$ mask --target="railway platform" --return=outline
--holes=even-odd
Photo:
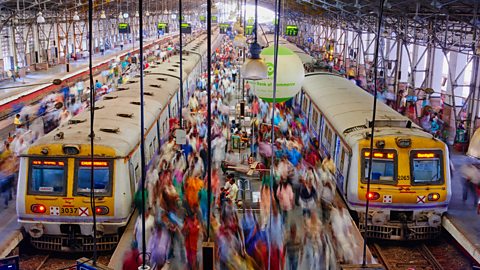
[[[24,76],[14,81],[12,79],[0,81],[0,109],[7,109],[10,103],[15,102],[19,102],[29,95],[32,95],[49,87],[54,79],[61,79],[65,81],[73,79],[88,70],[88,57],[69,62],[69,71],[67,72],[66,64],[59,64],[44,70],[33,71],[28,73]],[[125,44],[121,50],[119,47],[106,51],[103,55],[93,55],[93,69],[105,69],[109,66],[104,67],[106,63],[115,59],[121,57],[138,50],[139,42]],[[1,117],[0,124],[0,138],[4,138],[13,130],[12,117]],[[167,34],[160,39],[152,38],[145,40],[145,48],[167,38],[175,36],[177,34]],[[23,102],[28,104],[28,97]],[[26,87],[26,85],[36,85],[31,87]]]
[[[2,222],[0,222],[0,259],[8,256],[17,246],[23,239],[23,235],[20,229],[20,226],[17,221],[17,217],[15,207],[15,200],[9,201],[9,207],[5,209],[4,208],[0,209],[0,214]]]
[[[467,201],[463,201],[462,196],[462,191],[463,189],[461,180],[460,168],[463,164],[472,163],[479,163],[479,161],[463,154],[452,150],[451,157],[455,170],[452,173],[452,196],[448,211],[448,212],[443,218],[443,227],[463,248],[477,263],[480,263],[480,224],[478,221],[479,216],[478,216],[476,207],[473,202],[473,198],[469,197]]]

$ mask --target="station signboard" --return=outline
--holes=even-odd
[[[226,34],[227,32],[232,30],[231,25],[228,23],[220,23],[219,26],[221,35],[222,34]]]
[[[285,35],[288,36],[297,36],[298,34],[298,26],[296,25],[287,25],[285,31]]]
[[[128,23],[119,23],[118,25],[119,33],[125,33],[127,34],[131,32],[130,27]]]
[[[253,35],[253,25],[247,25],[245,29],[245,35]]]
[[[192,28],[190,23],[181,23],[181,33],[186,34],[191,34],[192,32]]]
[[[157,30],[162,31],[164,32],[162,33],[169,33],[169,30],[168,23],[165,23],[161,22],[157,24]]]

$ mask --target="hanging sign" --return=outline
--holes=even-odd
[[[192,32],[191,24],[189,23],[182,23],[181,26],[181,33],[186,34],[191,34]]]
[[[211,17],[212,21],[212,23],[217,23],[217,16],[216,15],[212,15]]]
[[[294,25],[287,25],[285,31],[285,35],[288,36],[297,36],[298,34],[298,26]]]
[[[219,26],[221,35],[222,34],[226,34],[228,32],[226,31],[230,31],[232,30],[230,24],[226,23],[220,23]]]
[[[297,94],[300,90],[305,76],[303,64],[299,56],[289,49],[280,45],[278,48],[278,61],[277,74],[276,97],[276,102],[283,102],[288,100]],[[256,95],[264,100],[268,102],[273,102],[273,96],[274,54],[274,47],[273,45],[262,50],[261,56],[264,60],[268,68],[268,74],[269,78],[264,80],[252,81],[251,83],[255,85]]]
[[[119,33],[128,33],[126,34],[130,33],[130,27],[128,23],[119,23],[118,25]]]
[[[157,24],[157,30],[163,31],[163,33],[169,33],[168,23],[165,23],[161,22]]]
[[[200,14],[199,19],[201,22],[206,22],[206,16],[202,15],[201,16]]]
[[[247,25],[245,29],[245,35],[253,35],[253,25]]]
[[[177,145],[181,145],[186,144],[186,131],[183,129],[176,129],[175,132],[175,140]]]

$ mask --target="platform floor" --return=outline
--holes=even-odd
[[[16,203],[15,199],[10,201],[9,202],[9,206],[5,209],[3,206],[3,201],[0,210],[0,214],[1,218],[0,227],[0,258],[6,257],[18,244],[23,238],[23,236],[20,230],[20,226],[17,221],[16,207]]]
[[[30,72],[25,76],[15,80],[15,82],[11,79],[0,81],[0,100],[5,100],[31,89],[33,87],[22,87],[29,84],[34,84],[49,83],[55,79],[64,78],[77,72],[87,69],[89,64],[89,60],[87,56],[86,58],[69,62],[70,66],[70,71],[67,73],[65,64],[60,64],[45,70],[34,71]],[[98,54],[93,54],[93,65],[94,67],[102,63],[113,59],[136,49],[140,46],[138,41],[134,43],[124,45],[123,50],[119,47],[106,51],[104,55]],[[0,121],[0,139],[6,138],[10,132],[14,131],[13,121],[13,117]],[[145,39],[145,45],[148,45],[158,39],[156,38]],[[171,36],[171,34],[161,37],[164,38]]]
[[[443,222],[443,226],[470,255],[480,264],[480,217],[476,211],[476,203],[474,206],[474,200],[471,195],[467,199],[467,201],[463,201],[462,196],[463,192],[462,181],[460,173],[460,167],[464,164],[473,162],[477,163],[480,162],[463,154],[458,152],[451,152],[451,159],[456,170],[452,172],[452,196],[447,215],[445,215]]]

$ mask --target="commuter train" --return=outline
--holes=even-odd
[[[396,240],[414,240],[434,238],[441,232],[441,217],[447,210],[451,195],[450,173],[448,147],[441,140],[437,139],[382,102],[377,102],[373,154],[369,150],[371,134],[373,96],[343,77],[328,73],[314,72],[306,75],[302,90],[294,97],[294,101],[308,117],[308,122],[311,132],[318,140],[321,154],[325,156],[330,155],[337,166],[335,175],[337,186],[347,205],[358,217],[360,230],[365,232],[365,207],[368,199],[369,204],[367,232],[369,237]],[[370,179],[370,190],[367,194],[367,186],[369,159],[373,157]]]
[[[17,209],[18,221],[30,236],[31,243],[38,249],[60,251],[93,251],[93,211],[97,214],[98,250],[111,250],[115,247],[133,212],[133,197],[141,177],[140,152],[140,126],[139,75],[120,86],[117,91],[105,95],[103,99],[95,103],[94,140],[94,183],[96,208],[91,210],[90,201],[90,170],[91,166],[90,151],[90,122],[89,111],[83,112],[72,118],[68,125],[57,128],[30,146],[20,159],[17,199]],[[177,54],[164,63],[155,63],[145,70],[144,82],[145,138],[146,162],[150,160],[168,135],[169,129],[169,119],[178,116],[180,99],[179,57]],[[202,34],[184,47],[183,66],[184,102],[195,88],[196,79],[206,67],[207,53],[206,35]],[[221,39],[216,29],[212,39],[212,49],[217,47]]]

